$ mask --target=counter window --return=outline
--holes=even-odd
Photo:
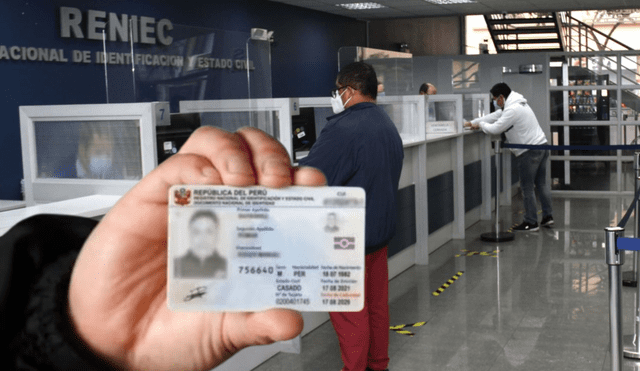
[[[140,133],[138,120],[110,120],[108,121],[46,121],[34,122],[37,166],[37,178],[102,179],[141,179],[142,175]]]

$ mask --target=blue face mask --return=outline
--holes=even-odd
[[[109,172],[111,171],[112,167],[112,160],[110,156],[98,156],[90,158],[89,170],[92,178],[99,178],[104,179]]]

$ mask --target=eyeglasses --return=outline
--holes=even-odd
[[[351,86],[348,85],[347,85],[331,90],[331,95],[334,99],[335,98],[340,95],[340,90],[345,89]]]

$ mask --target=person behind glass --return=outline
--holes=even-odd
[[[78,178],[89,179],[117,179],[121,177],[114,171],[113,161],[114,155],[114,139],[108,127],[98,127],[94,125],[85,124],[80,125],[78,145],[78,153],[76,163],[76,172]]]
[[[219,252],[217,248],[217,240],[219,225],[218,217],[212,212],[208,210],[198,210],[191,217],[188,228],[190,245],[189,243],[189,248],[185,254],[174,261],[175,275],[180,278],[226,278],[226,260]]]
[[[542,145],[547,144],[547,140],[531,107],[527,104],[527,100],[520,94],[511,90],[506,83],[498,83],[492,87],[490,91],[496,111],[490,114],[465,123],[465,127],[495,135],[504,133],[507,143],[533,145]],[[539,231],[536,202],[534,187],[537,188],[542,209],[542,219],[540,225],[547,226],[554,224],[552,213],[551,196],[550,187],[547,181],[547,168],[549,160],[549,150],[512,148],[511,150],[516,157],[520,178],[520,185],[522,190],[525,213],[523,222],[512,229],[518,231]]]
[[[419,94],[422,95],[433,95],[437,94],[437,89],[433,84],[429,83],[424,83],[420,86],[419,90]]]
[[[385,370],[388,365],[389,323],[387,245],[395,233],[396,197],[404,155],[402,141],[396,127],[385,111],[376,104],[378,81],[373,67],[363,62],[354,62],[340,69],[336,81],[336,89],[332,91],[331,103],[335,115],[329,117],[326,125],[307,156],[300,161],[300,165],[313,167],[323,171],[329,186],[347,186],[364,188],[366,194],[365,231],[365,286],[364,309],[359,312],[331,312],[330,318],[338,337],[345,371]]]
[[[381,75],[379,78],[378,76],[377,94],[378,98],[379,97],[385,96],[385,92],[384,79]]]

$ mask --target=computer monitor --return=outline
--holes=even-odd
[[[300,114],[292,116],[292,142],[294,162],[298,162],[302,158],[306,156],[316,140],[316,128],[314,108],[312,107],[308,107],[306,108],[300,108]]]
[[[70,105],[24,106],[19,107],[20,116],[25,198],[27,206],[97,194],[114,195],[123,195],[144,176],[157,166],[156,139],[156,125],[168,125],[169,105],[163,102],[147,103]]]
[[[170,116],[170,126],[160,126],[156,127],[157,149],[157,153],[158,165],[174,154],[178,152],[190,136],[197,128],[201,126],[201,119],[199,113],[172,113]]]

